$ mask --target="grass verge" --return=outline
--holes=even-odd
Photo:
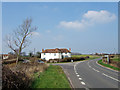
[[[35,79],[32,84],[31,88],[70,88],[70,85],[68,80],[61,67],[60,66],[50,65],[48,69],[42,73],[40,73],[40,78],[37,72],[35,75]]]
[[[98,63],[106,67],[110,68],[114,70],[120,71],[120,68],[115,67],[108,64],[103,63],[102,60],[99,60]]]

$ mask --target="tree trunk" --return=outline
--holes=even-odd
[[[17,56],[16,64],[16,68],[18,63],[19,57],[19,56]]]

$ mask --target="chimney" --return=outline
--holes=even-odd
[[[69,48],[70,53],[71,52],[71,48]]]
[[[42,52],[44,52],[44,49],[42,49]]]

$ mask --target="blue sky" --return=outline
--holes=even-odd
[[[117,2],[113,2],[109,3],[109,2],[98,3],[92,2],[87,3],[89,2],[82,3],[84,2],[75,3],[71,2],[70,4],[69,2],[63,3],[57,3],[50,2],[46,3],[40,2],[32,3],[34,2],[28,3],[29,2],[20,3],[16,3],[8,2],[2,4],[2,21],[3,49],[3,53],[8,53],[6,52],[12,51],[6,47],[4,41],[5,36],[14,31],[17,27],[17,26],[21,24],[23,20],[24,20],[28,17],[32,17],[33,21],[33,25],[37,26],[38,30],[34,32],[34,34],[32,37],[32,43],[24,50],[22,50],[27,52],[35,50],[34,49],[35,47],[36,51],[41,51],[42,48],[72,48],[72,51],[75,52],[86,53],[84,54],[97,52],[100,53],[112,53],[117,52],[118,46],[118,9]]]

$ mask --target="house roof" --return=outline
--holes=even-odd
[[[69,52],[70,54],[71,50],[65,49],[61,49],[55,48],[57,49],[48,49],[42,50],[42,53],[68,53]]]
[[[2,54],[2,56],[9,56],[9,54]]]

